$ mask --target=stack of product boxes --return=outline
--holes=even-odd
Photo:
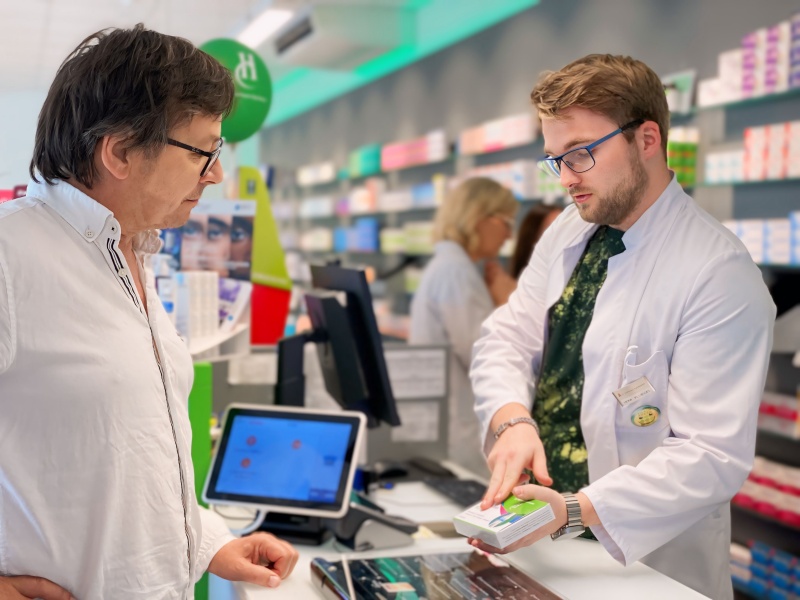
[[[667,151],[668,165],[675,173],[678,183],[685,188],[694,186],[696,182],[696,170],[699,133],[696,128],[684,127],[675,127],[670,129],[668,137]]]
[[[740,48],[724,52],[719,55],[717,77],[701,80],[698,84],[698,106],[702,107],[733,102],[743,99],[784,92],[791,88],[800,87],[800,12],[788,19],[770,27],[765,27],[744,35]]]
[[[731,544],[731,570],[734,586],[755,598],[768,598],[772,600],[794,600],[800,593],[800,560],[795,556],[759,541],[750,541],[747,547],[737,544]]]
[[[210,337],[218,333],[219,329],[219,274],[214,271],[179,271],[174,274],[175,290],[175,324],[179,334],[189,341]]]
[[[733,499],[733,503],[794,527],[800,527],[800,469],[792,467],[756,456],[754,460],[753,468],[749,476]]]
[[[538,174],[539,170],[535,161],[529,160],[519,160],[511,162],[475,167],[469,170],[463,177],[452,178],[449,182],[451,189],[466,179],[474,177],[486,177],[494,180],[511,190],[515,197],[522,200],[540,197],[537,187]],[[558,179],[551,178],[557,185]]]
[[[777,123],[764,126],[746,128],[744,132],[744,180],[749,181],[775,180],[800,177],[800,121]]]
[[[800,265],[800,212],[791,212],[788,218],[731,220],[723,222],[744,244],[755,262],[764,264],[787,265]]]

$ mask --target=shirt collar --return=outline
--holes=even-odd
[[[43,180],[39,182],[32,179],[28,185],[26,195],[40,200],[60,216],[86,241],[91,243],[100,238],[108,224],[110,231],[105,232],[105,236],[120,240],[120,228],[112,212],[106,207],[79,190],[66,181],[57,180],[51,185]],[[148,254],[158,253],[162,245],[158,230],[147,230],[136,235],[133,240],[133,250]]]
[[[670,182],[653,205],[648,208],[624,234],[622,239],[627,250],[632,250],[653,236],[656,232],[665,230],[669,225],[669,213],[675,208],[677,204],[687,197],[673,173]]]
[[[103,230],[108,220],[113,217],[113,213],[107,208],[82,192],[64,180],[56,180],[52,185],[43,180],[39,182],[31,180],[28,185],[26,195],[36,198],[48,206],[66,221],[82,237],[88,242],[94,242]]]

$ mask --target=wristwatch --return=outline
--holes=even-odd
[[[567,512],[567,523],[558,530],[551,534],[551,540],[557,540],[572,539],[582,534],[586,529],[582,522],[580,504],[577,498],[574,494],[562,494],[566,502]]]

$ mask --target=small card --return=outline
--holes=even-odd
[[[650,395],[655,393],[654,389],[647,378],[644,376],[620,388],[612,393],[617,400],[620,406],[624,407],[631,403],[645,398]]]

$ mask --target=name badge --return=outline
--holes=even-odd
[[[650,395],[655,393],[654,389],[647,378],[644,376],[620,388],[612,393],[617,400],[621,407],[625,407],[631,403],[645,398]]]

